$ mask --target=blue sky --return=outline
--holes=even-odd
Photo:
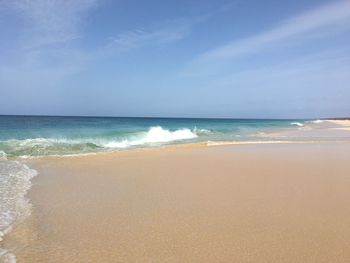
[[[350,116],[350,1],[303,0],[287,1],[270,0],[212,1],[202,1],[66,0],[0,0],[0,114],[92,115],[125,116],[207,117],[258,118],[311,118],[335,116]]]

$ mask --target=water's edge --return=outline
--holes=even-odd
[[[16,262],[15,254],[11,251],[3,247],[1,243],[5,236],[7,234],[11,231],[14,225],[19,223],[30,215],[32,206],[29,200],[26,196],[32,185],[31,180],[34,177],[38,174],[36,170],[30,168],[25,164],[17,160],[8,160],[2,151],[0,158],[0,201],[1,199],[0,208],[0,262],[9,263]]]

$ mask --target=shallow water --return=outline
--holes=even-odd
[[[0,116],[0,150],[5,152],[9,157],[75,154],[117,150],[141,147],[152,147],[167,144],[210,141],[255,140],[262,139],[257,135],[261,132],[294,127],[302,127],[306,120],[287,120],[219,119],[141,118],[84,117],[59,117],[37,116]]]

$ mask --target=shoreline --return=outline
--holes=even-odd
[[[174,143],[155,146],[135,147],[115,150],[105,151],[89,152],[85,153],[69,154],[57,155],[14,157],[8,159],[15,160],[24,161],[33,159],[52,158],[66,158],[84,156],[104,154],[110,154],[133,151],[153,150],[160,149],[172,148],[203,147],[212,147],[224,145],[235,145],[258,144],[282,144],[305,143],[324,143],[331,142],[342,143],[346,143],[350,142],[350,139],[341,139],[317,140],[313,139],[310,135],[309,139],[303,140],[243,140],[213,141],[191,142],[186,142],[186,140],[180,143]],[[328,122],[337,126],[323,127],[323,125],[314,128],[323,130],[322,132],[328,131],[332,132],[338,130],[345,131],[348,136],[350,134],[346,132],[350,130],[350,119],[322,119],[320,123]],[[293,128],[287,128],[283,130],[271,132],[263,132],[260,136],[263,138],[273,135],[282,135],[286,137],[290,136],[290,132],[296,132],[301,134],[305,126],[301,127]],[[310,132],[315,132],[315,130],[311,128]],[[335,134],[335,138],[338,136]]]
[[[142,145],[123,148],[114,149],[91,152],[87,152],[67,154],[61,154],[35,155],[30,156],[26,155],[18,156],[7,156],[7,159],[12,160],[24,161],[32,159],[66,157],[85,156],[99,154],[107,154],[127,151],[131,151],[147,149],[159,149],[171,147],[210,147],[220,145],[233,145],[256,144],[273,144],[302,143],[342,142],[346,142],[350,141],[350,137],[348,131],[350,131],[350,120],[346,119],[318,119],[320,120],[309,121],[305,124],[297,127],[290,127],[279,130],[266,129],[265,131],[254,134],[258,137],[265,138],[272,137],[268,140],[211,140],[194,142],[192,141],[187,142],[187,139],[172,142],[170,143],[161,143],[158,145]],[[318,132],[323,135],[326,134],[329,138],[328,139],[320,138],[313,136]],[[340,137],[341,133],[346,135],[346,139]],[[289,139],[293,137],[293,141]]]
[[[335,144],[344,143],[350,143],[350,139],[348,140],[293,140],[282,140],[276,141],[272,140],[260,141],[215,141],[188,143],[173,144],[150,147],[130,148],[122,150],[102,151],[99,152],[83,153],[74,154],[56,155],[16,157],[11,157],[7,159],[11,160],[18,161],[29,164],[36,160],[40,161],[65,158],[76,158],[94,156],[105,156],[112,155],[125,154],[137,152],[142,152],[147,153],[147,152],[167,150],[178,149],[204,148],[219,147],[229,147],[251,145],[268,145],[301,144],[322,144],[337,143]]]

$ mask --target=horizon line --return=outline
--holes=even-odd
[[[248,117],[244,118],[240,117],[234,118],[236,117],[173,117],[151,116],[115,116],[93,115],[55,115],[35,114],[0,114],[0,117],[61,117],[84,118],[123,118],[146,119],[208,119],[231,120],[307,120],[316,119],[325,120],[330,119],[328,120],[341,119],[350,119],[350,115],[349,117],[332,117],[304,118],[258,118]]]

